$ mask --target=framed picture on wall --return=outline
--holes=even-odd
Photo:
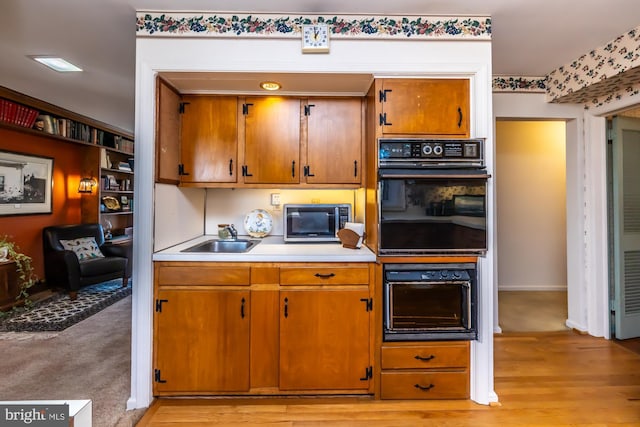
[[[6,151],[0,151],[0,215],[47,214],[52,213],[52,190],[53,168],[53,158]]]

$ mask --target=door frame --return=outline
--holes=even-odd
[[[567,222],[567,289],[568,311],[567,326],[594,336],[608,336],[608,292],[606,248],[598,247],[598,242],[606,241],[607,230],[606,219],[606,159],[605,118],[596,116],[582,105],[574,104],[552,104],[547,102],[544,93],[493,93],[494,122],[499,119],[526,120],[562,120],[566,122],[566,156],[567,168],[566,175],[567,197],[566,216],[572,220]],[[498,290],[494,286],[494,332],[501,332],[498,323]]]

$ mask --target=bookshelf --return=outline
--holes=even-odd
[[[114,242],[131,241],[133,225],[134,178],[133,163],[135,143],[132,134],[110,125],[15,91],[0,85],[0,129],[4,128],[27,133],[50,140],[83,145],[86,149],[87,154],[82,165],[83,175],[94,178],[98,183],[91,194],[83,194],[81,219],[83,223],[100,222],[104,227],[110,224]],[[106,207],[105,198],[116,200],[118,204],[112,209]],[[105,179],[113,177],[113,186],[105,184]]]

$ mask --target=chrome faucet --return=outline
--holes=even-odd
[[[227,231],[228,231],[230,235],[232,240],[237,240],[237,231],[234,226],[233,224],[230,224],[225,227]]]

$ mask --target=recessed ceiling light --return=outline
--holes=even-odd
[[[265,90],[272,91],[280,90],[281,86],[279,83],[273,81],[266,81],[260,83],[260,87]]]
[[[84,70],[76,66],[61,58],[57,57],[46,57],[32,56],[31,58],[40,63],[56,71],[61,72],[80,72]]]

